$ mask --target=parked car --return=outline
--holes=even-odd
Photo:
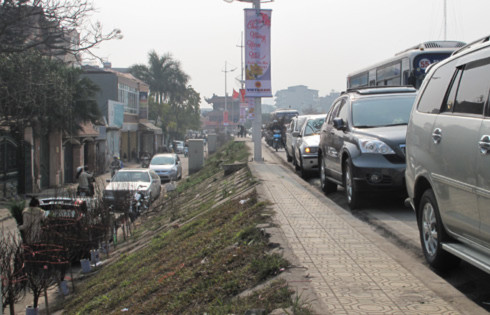
[[[431,266],[438,268],[450,266],[460,258],[489,273],[490,269],[490,109],[489,99],[490,79],[490,36],[468,45],[453,53],[451,57],[431,67],[422,85],[412,113],[407,132],[407,155],[406,184],[410,202],[416,214],[424,256]]]
[[[307,117],[306,115],[301,115],[293,118],[287,128],[286,135],[286,143],[285,148],[287,159],[288,162],[292,162],[295,158],[296,144],[297,137],[293,136],[293,132],[299,132],[303,124]]]
[[[154,156],[150,162],[150,168],[156,172],[160,178],[162,182],[166,182],[170,181],[179,180],[182,178],[182,166],[181,161],[178,155],[174,153],[167,153],[163,154],[158,154]]]
[[[173,148],[175,153],[178,154],[183,154],[184,152],[184,141],[180,141],[176,140],[174,141],[173,142]]]
[[[304,178],[313,173],[317,174],[318,162],[318,147],[320,139],[320,129],[325,119],[326,114],[322,114],[318,115],[311,115],[307,116],[299,132],[293,132],[292,136],[297,138],[295,146],[294,164],[300,172],[302,177]]]
[[[109,205],[114,207],[115,211],[126,212],[126,209],[121,209],[120,207],[130,206],[137,192],[147,199],[149,203],[158,198],[161,191],[161,183],[160,178],[153,169],[129,168],[123,168],[117,172],[106,187],[103,192],[103,201]]]
[[[405,161],[405,137],[410,114],[416,95],[416,89],[409,87],[368,88],[349,90],[334,101],[332,106],[321,129],[320,149],[319,156],[321,187],[325,193],[336,191],[338,185],[344,186],[349,207],[353,209],[359,206],[361,198],[360,193],[368,191],[397,191],[401,193],[405,191],[404,181]]]

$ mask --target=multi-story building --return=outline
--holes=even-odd
[[[106,166],[110,161],[112,156],[116,155],[127,161],[131,160],[136,161],[143,152],[156,153],[162,144],[162,129],[157,127],[148,120],[148,104],[149,86],[144,82],[125,72],[111,68],[110,63],[106,63],[103,68],[96,68],[87,66],[83,68],[84,72],[84,76],[93,81],[100,89],[96,98],[99,108],[106,121],[106,126],[101,127],[101,135],[105,135],[106,145],[104,152],[106,153],[104,162]]]

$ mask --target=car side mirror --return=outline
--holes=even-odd
[[[106,179],[106,182],[109,183],[111,182],[111,179]]]
[[[338,117],[333,119],[333,125],[335,129],[340,130],[345,130],[347,126],[346,125],[346,124],[342,118],[341,118]]]
[[[298,131],[294,131],[292,134],[293,137],[300,137],[301,136],[299,132]]]

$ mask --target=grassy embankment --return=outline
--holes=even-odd
[[[100,314],[117,313],[126,308],[132,314],[242,314],[251,309],[262,309],[267,313],[275,309],[288,308],[293,314],[306,314],[310,313],[288,287],[284,280],[273,280],[262,288],[246,295],[240,294],[268,281],[278,274],[282,268],[287,268],[288,262],[279,255],[269,253],[268,238],[257,225],[269,222],[271,214],[266,203],[259,201],[255,190],[256,183],[247,168],[225,177],[221,168],[221,164],[247,160],[249,155],[243,142],[231,142],[206,161],[205,167],[199,172],[182,181],[176,191],[164,197],[148,216],[144,217],[141,224],[126,245],[126,250],[112,263],[103,267],[77,286],[77,291],[64,307],[64,311],[69,314]]]

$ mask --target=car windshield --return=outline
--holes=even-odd
[[[408,124],[408,122],[414,101],[416,95],[408,95],[404,96],[398,96],[378,98],[364,98],[353,102],[352,107],[352,114],[353,126],[360,128],[385,127],[385,126],[404,125]]]
[[[150,182],[150,177],[148,173],[146,172],[132,172],[118,171],[114,177],[113,176],[112,182]]]
[[[171,165],[175,164],[174,158],[171,156],[155,156],[152,160],[150,164],[153,165]]]
[[[307,122],[305,127],[304,136],[308,136],[319,133],[320,130],[325,119],[323,116],[322,118],[310,119]]]

